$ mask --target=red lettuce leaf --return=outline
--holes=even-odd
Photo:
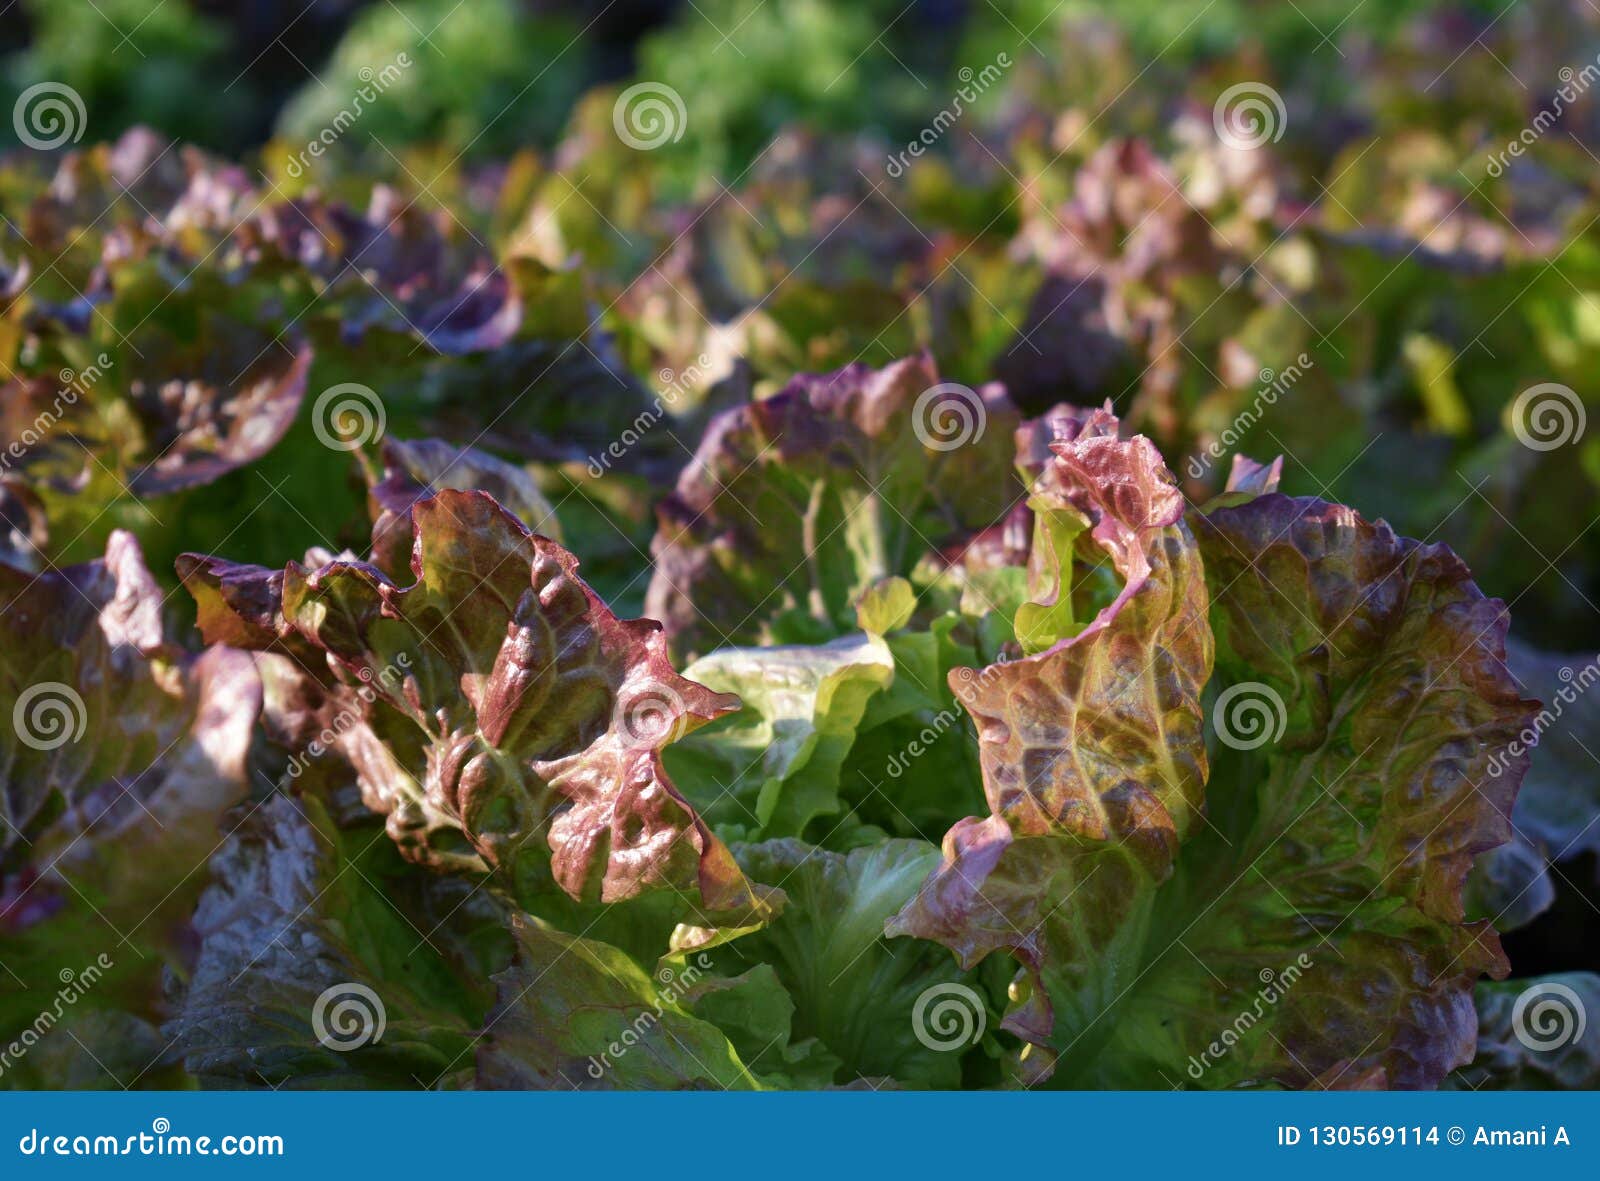
[[[858,363],[829,374],[800,376],[774,395],[716,417],[673,494],[660,505],[647,613],[664,621],[675,644],[687,653],[772,638],[776,631],[798,639],[823,640],[853,629],[855,602],[861,592],[882,577],[908,574],[922,556],[999,518],[1021,494],[1011,472],[1016,413],[997,386],[975,391],[943,383],[927,357],[912,357],[878,371]]]

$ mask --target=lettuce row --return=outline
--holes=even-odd
[[[865,561],[773,608],[733,603],[760,639],[801,632],[790,644],[716,649],[677,673],[658,624],[619,619],[581,579],[575,557],[474,484],[537,517],[550,506],[512,467],[395,441],[373,486],[371,557],[316,552],[276,570],[191,554],[178,563],[211,650],[195,658],[164,637],[156,591],[130,538],[116,534],[105,562],[37,578],[18,568],[4,625],[18,630],[12,700],[44,669],[102,712],[110,696],[149,701],[179,760],[137,777],[177,881],[128,880],[73,802],[105,798],[130,835],[141,825],[97,784],[148,755],[142,745],[12,755],[47,767],[8,786],[7,918],[25,942],[79,904],[53,884],[66,876],[114,922],[129,904],[191,921],[195,950],[152,940],[152,965],[171,969],[162,1001],[148,969],[95,1007],[102,1036],[150,1057],[110,1066],[146,1083],[179,1066],[206,1085],[435,1086],[1398,1086],[1584,1076],[1583,1057],[1525,1060],[1500,1033],[1504,962],[1491,915],[1468,911],[1467,874],[1506,839],[1534,711],[1504,659],[1505,614],[1446,548],[1413,543],[1339,505],[1277,493],[1278,465],[1238,465],[1227,492],[1202,508],[1186,502],[1148,439],[1123,437],[1114,414],[1063,408],[1005,433],[1007,475],[985,517],[929,509],[945,528],[873,527]],[[325,991],[363,982],[386,998],[389,1035],[350,1054],[332,1054],[309,1023]],[[882,415],[849,426],[847,440],[913,439],[910,369],[806,378],[795,390],[878,393]],[[761,487],[837,488],[822,448],[764,475]],[[928,1035],[929,993],[966,997],[972,1029],[953,1046]],[[811,397],[785,411],[795,437],[831,437],[839,402]],[[692,571],[716,536],[672,540]],[[84,600],[38,634],[45,598]],[[25,795],[48,783],[67,806]],[[251,776],[279,790],[249,800]],[[209,888],[194,871],[214,849]],[[72,855],[36,865],[58,843]]]

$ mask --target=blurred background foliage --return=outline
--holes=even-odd
[[[47,79],[71,85],[90,111],[88,139],[107,139],[140,124],[236,156],[279,135],[292,141],[315,135],[347,101],[363,67],[378,68],[404,51],[417,66],[404,81],[403,103],[388,104],[352,130],[353,141],[400,148],[446,141],[469,159],[490,159],[523,147],[553,145],[583,90],[636,74],[674,86],[696,115],[676,151],[698,168],[738,172],[782,129],[799,121],[820,130],[876,133],[895,143],[918,133],[933,102],[955,88],[961,67],[977,68],[1025,42],[1046,51],[1086,19],[1115,19],[1133,56],[1162,70],[1194,71],[1249,44],[1280,77],[1291,73],[1313,93],[1354,86],[1338,42],[1391,38],[1419,14],[1441,6],[1431,0],[1387,0],[1352,6],[1343,0],[1065,0],[531,0],[94,0],[16,0],[0,22],[0,98],[9,106],[24,87]],[[1468,0],[1448,6],[1465,29],[1490,22],[1502,5]]]
[[[877,365],[926,345],[955,379],[1004,379],[1027,408],[1106,397],[1177,459],[1215,437],[1250,398],[1256,368],[1281,368],[1308,349],[1317,367],[1246,446],[1290,453],[1289,487],[1350,500],[1419,536],[1449,540],[1508,600],[1540,587],[1518,627],[1552,649],[1599,643],[1600,543],[1593,532],[1570,545],[1558,488],[1590,505],[1600,482],[1600,438],[1537,457],[1516,446],[1505,416],[1519,389],[1560,380],[1591,400],[1600,349],[1600,235],[1592,232],[1600,105],[1586,95],[1517,167],[1497,178],[1485,163],[1528,125],[1566,70],[1600,50],[1600,18],[1584,1],[1344,0],[590,0],[14,0],[0,20],[0,103],[43,81],[71,85],[88,113],[80,148],[144,127],[265,174],[277,198],[319,193],[364,210],[381,182],[440,216],[448,240],[512,261],[527,311],[517,343],[493,353],[427,364],[403,350],[392,383],[439,407],[529,385],[531,359],[575,339],[644,388],[707,352],[741,356],[757,395],[793,372],[861,359]],[[1266,152],[1216,154],[1211,102],[1239,82],[1270,85],[1285,107]],[[639,80],[671,87],[687,112],[672,140],[647,153],[622,146],[612,128],[617,93]],[[902,178],[884,164],[950,108],[966,79],[1004,60],[996,80]],[[1089,270],[1115,323],[1090,333],[1048,319]],[[372,338],[357,357],[319,341],[313,385],[388,365]],[[1115,195],[1106,211],[1074,210],[1085,164],[1105,152],[1095,172]],[[1204,258],[1147,230],[1193,236],[1193,219],[1171,217],[1186,200],[1212,238]],[[395,61],[410,63],[344,127],[353,96]],[[1154,161],[1114,157],[1127,137],[1149,143]],[[338,142],[304,168],[305,149],[332,127]],[[548,398],[539,433],[570,431]],[[320,526],[335,520],[320,496],[303,511]],[[50,287],[69,268],[51,265],[33,283]],[[1475,489],[1478,512],[1451,509]]]

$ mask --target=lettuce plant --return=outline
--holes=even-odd
[[[181,961],[193,907],[206,882],[205,861],[223,840],[223,818],[248,795],[247,757],[263,694],[247,654],[218,645],[198,654],[186,651],[162,620],[163,597],[131,535],[113,532],[103,560],[40,573],[0,563],[0,703],[10,724],[0,766],[0,938],[6,970],[0,980],[0,1023],[10,1035],[35,1026],[43,982],[48,1002],[58,982],[74,989],[74,1004],[81,1004],[80,1043],[129,1080],[170,1083],[171,1054],[157,1034],[163,963]],[[7,1082],[23,1086],[57,1085],[74,1053],[70,1040],[9,1065]]]
[[[1490,924],[1464,921],[1461,887],[1475,856],[1505,840],[1518,764],[1495,780],[1487,760],[1510,743],[1533,709],[1503,665],[1504,608],[1481,594],[1449,551],[1408,541],[1342,507],[1268,492],[1188,513],[1147,441],[1118,439],[1110,416],[1098,413],[1052,444],[1057,457],[1036,497],[1081,519],[1083,540],[1105,552],[1123,582],[1116,598],[1047,649],[995,668],[969,707],[978,727],[990,815],[960,821],[945,838],[945,863],[891,929],[945,942],[968,964],[1004,948],[1023,964],[1009,1023],[1073,1081],[1121,1086],[1178,1078],[1221,1014],[1248,1008],[1260,983],[1299,963],[1304,972],[1260,1020],[1266,1031],[1209,1068],[1215,1084],[1333,1082],[1378,1071],[1391,1086],[1433,1086],[1474,1047],[1473,981],[1508,969]]]

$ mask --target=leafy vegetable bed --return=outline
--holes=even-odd
[[[0,169],[0,717],[0,1079],[12,1086],[790,1088],[1597,1086],[1600,977],[1580,969],[1529,980],[1499,939],[1549,909],[1577,857],[1600,851],[1597,666],[1509,636],[1512,598],[1528,638],[1592,645],[1596,534],[1535,506],[1554,487],[1592,516],[1594,453],[1577,392],[1594,359],[1591,240],[1555,233],[1553,209],[1593,201],[1554,174],[1509,229],[1475,208],[1444,208],[1415,144],[1344,152],[1325,174],[1286,150],[1229,142],[1184,109],[1160,133],[1055,149],[1075,126],[1043,76],[1014,117],[886,179],[866,172],[860,142],[786,131],[735,186],[681,198],[672,166],[612,133],[609,94],[586,100],[559,150],[451,173],[442,191],[229,162],[142,130],[56,156],[23,152]],[[1564,413],[1577,428],[1552,445],[1536,414]]]

